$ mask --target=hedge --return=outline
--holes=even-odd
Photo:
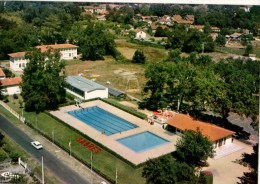
[[[138,117],[142,119],[147,120],[147,115],[143,113],[139,112],[132,108],[127,107],[113,100],[109,99],[99,99],[102,101],[109,104],[122,110],[128,113]]]

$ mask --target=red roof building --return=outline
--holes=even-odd
[[[177,114],[170,118],[167,122],[168,126],[170,126],[174,128],[177,133],[182,133],[187,130],[191,130],[196,131],[198,128],[204,136],[208,137],[210,141],[214,143],[215,147],[230,143],[233,141],[232,136],[236,132],[231,131],[215,125],[213,124],[207,123],[197,120],[192,117],[188,115],[182,114]]]

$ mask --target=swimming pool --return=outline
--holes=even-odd
[[[110,135],[118,133],[139,127],[107,111],[97,106],[92,106],[94,107],[90,107],[72,111],[68,112],[68,114],[69,114],[86,124],[107,135]]]
[[[148,131],[144,131],[146,132],[143,132],[136,134],[123,138],[116,140],[119,142],[132,150],[136,152],[142,152],[150,149],[164,144],[169,142],[169,141],[158,136]]]

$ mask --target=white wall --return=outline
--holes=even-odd
[[[108,98],[108,88],[104,89],[106,90],[96,90],[89,92],[90,93],[85,92],[85,98],[84,98],[76,93],[68,89],[66,89],[66,91],[79,98],[82,99],[86,100],[96,98]]]
[[[89,92],[90,93],[85,92],[85,100],[95,98],[99,98],[97,97],[102,98],[108,98],[108,88],[104,89],[106,90],[96,90]]]
[[[75,57],[76,59],[77,55],[77,48],[68,48],[64,49],[60,49],[61,57],[61,59],[68,60],[73,59]]]
[[[218,148],[224,145],[227,145],[232,143],[232,138],[233,140],[232,136],[226,137],[226,138],[225,142],[223,139],[222,144],[223,145],[219,146],[219,141],[214,142],[213,145],[214,148]]]
[[[146,37],[146,33],[142,31],[141,31],[137,33],[136,34],[136,38],[139,39],[145,39]]]
[[[10,58],[10,69],[16,71],[23,71],[23,70],[26,66],[29,61],[28,59],[22,58]]]
[[[71,94],[79,98],[84,100],[84,98],[76,93],[66,88],[66,91]]]
[[[21,88],[18,86],[9,86],[11,87],[7,87],[3,89],[3,94],[7,95],[20,94],[21,92]]]

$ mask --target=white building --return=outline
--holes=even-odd
[[[66,78],[67,86],[66,91],[79,98],[82,99],[86,100],[96,98],[108,98],[108,88],[92,81],[80,76],[69,76]]]
[[[61,55],[61,59],[65,60],[69,60],[73,59],[77,57],[77,50],[78,46],[70,44],[56,44],[52,45],[46,45],[36,46],[37,49],[40,49],[41,52],[45,52],[49,49],[59,50]],[[29,61],[28,59],[25,59],[25,56],[26,52],[16,52],[18,53],[14,53],[8,54],[10,58],[10,69],[14,71],[23,71]]]
[[[141,40],[145,40],[147,35],[146,34],[144,31],[136,31],[136,34],[135,39]]]
[[[3,93],[3,94],[7,95],[20,94],[21,92],[20,84],[22,81],[21,77],[16,77],[12,78],[6,78],[1,80],[1,84],[3,87],[2,91]]]
[[[25,59],[25,52],[16,52],[18,53],[14,53],[8,54],[10,58],[9,60],[10,62],[10,69],[14,71],[23,71],[23,70],[26,66],[29,61],[28,59]]]

